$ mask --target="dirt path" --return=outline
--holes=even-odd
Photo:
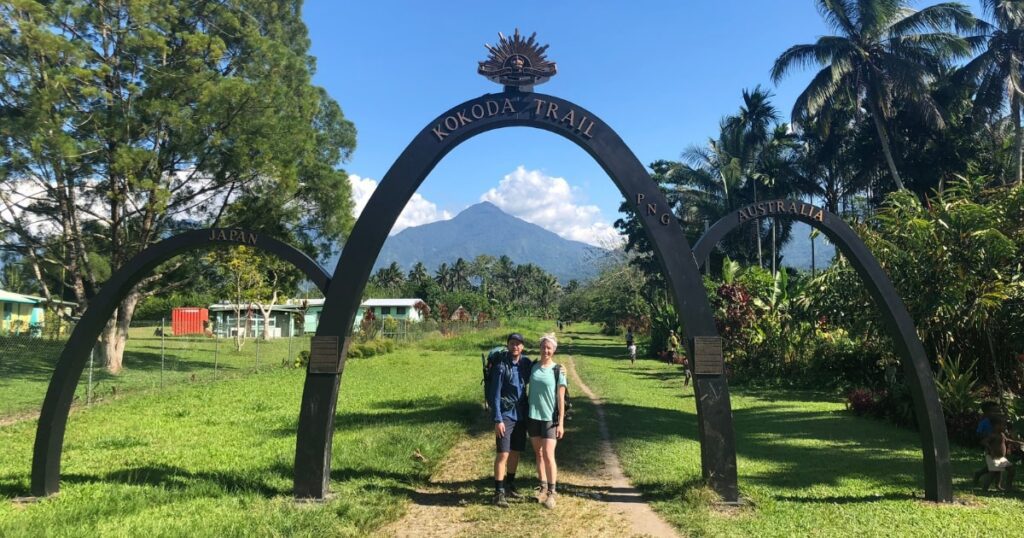
[[[638,535],[658,537],[676,537],[680,536],[673,528],[657,515],[643,499],[639,491],[634,488],[623,472],[617,457],[613,451],[601,401],[582,380],[576,371],[573,359],[569,356],[565,362],[573,384],[588,398],[594,403],[601,441],[599,449],[605,464],[609,489],[609,494],[605,500],[609,509],[622,515],[630,523],[633,534]]]
[[[562,467],[559,471],[560,497],[556,510],[548,510],[529,499],[514,502],[509,509],[499,509],[490,504],[493,487],[492,477],[484,475],[493,462],[493,432],[484,431],[461,440],[438,467],[429,483],[416,491],[405,516],[379,530],[381,535],[398,537],[443,536],[505,536],[523,534],[549,536],[635,536],[678,537],[677,533],[654,513],[624,476],[612,449],[599,401],[577,376],[571,357],[562,357],[576,394],[584,394],[595,403],[601,439],[598,449],[605,466],[596,472],[580,473]],[[526,453],[519,472],[521,487],[526,490],[534,486],[532,456]]]

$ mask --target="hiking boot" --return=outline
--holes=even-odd
[[[550,492],[546,492],[546,496],[542,502],[543,506],[549,509],[554,509],[556,505],[556,501],[557,493],[552,491]]]
[[[517,500],[522,498],[524,496],[515,487],[510,485],[506,485],[506,497],[509,499]]]
[[[537,486],[535,489],[534,497],[538,503],[544,503],[547,496],[547,490],[545,486]]]
[[[494,498],[494,505],[500,507],[504,508],[508,508],[509,504],[507,500],[504,492],[498,492]]]

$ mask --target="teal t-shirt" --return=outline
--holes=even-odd
[[[554,376],[554,367],[556,363],[552,362],[549,367],[543,367],[536,361],[531,370],[528,395],[529,411],[529,417],[534,420],[553,421],[555,417],[553,415],[557,403],[556,388]],[[563,366],[558,381],[558,385],[567,386],[566,374]]]

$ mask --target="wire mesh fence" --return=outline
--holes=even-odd
[[[199,383],[292,365],[298,352],[309,347],[309,335],[264,339],[244,335],[237,337],[218,337],[210,332],[175,336],[167,319],[132,321],[125,344],[120,372],[112,373],[94,348],[76,390],[75,404],[90,404],[131,392],[154,390],[184,383]],[[72,328],[53,336],[21,334],[0,334],[0,422],[37,414],[51,376]]]
[[[251,332],[204,331],[192,334],[175,335],[168,318],[155,320],[134,320],[129,328],[122,358],[122,369],[115,374],[110,370],[94,348],[76,390],[74,405],[88,405],[131,393],[163,389],[188,383],[205,383],[274,369],[291,368],[302,365],[296,359],[301,351],[309,351],[311,334],[263,339],[253,337]],[[0,333],[0,424],[37,416],[55,366],[74,325],[65,323],[48,331]],[[352,333],[361,342],[386,339],[402,343],[411,343],[433,336],[458,336],[472,331],[499,327],[499,322],[433,321],[414,322],[387,318],[369,323]]]

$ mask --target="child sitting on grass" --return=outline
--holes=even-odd
[[[991,417],[992,431],[982,442],[986,449],[985,458],[988,472],[982,480],[982,490],[987,491],[993,479],[999,479],[998,488],[1007,491],[1011,490],[1015,471],[1013,464],[1007,459],[1008,445],[1011,441],[1006,434],[1006,419],[1000,416]]]
[[[975,433],[977,441],[983,445],[984,441],[992,432],[992,418],[998,414],[998,403],[991,401],[987,401],[981,404],[982,416],[977,426]],[[989,472],[987,464],[983,463],[980,469],[975,472],[973,476],[973,481],[976,486],[980,478]]]

